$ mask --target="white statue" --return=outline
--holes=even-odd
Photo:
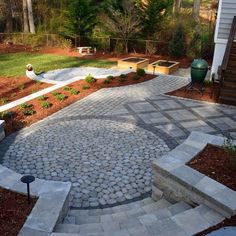
[[[33,66],[31,64],[27,64],[26,67],[26,76],[31,79],[36,80],[41,80],[42,78],[37,75],[34,71]]]

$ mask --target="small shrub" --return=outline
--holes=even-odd
[[[136,72],[138,76],[142,77],[143,76],[146,74],[145,70],[141,68],[138,68]]]
[[[24,90],[25,86],[24,84],[21,84],[18,86],[19,90]]]
[[[2,104],[6,104],[8,102],[8,98],[4,97],[0,99],[1,103]]]
[[[38,80],[37,79],[36,84],[42,85],[40,84],[43,84],[43,82],[42,82]]]
[[[88,83],[92,83],[96,81],[94,77],[90,74],[87,76],[86,75],[85,81]]]
[[[102,82],[105,84],[110,84],[110,80],[108,79],[106,79]]]
[[[136,74],[132,77],[133,78],[131,79],[136,81],[140,79],[140,76],[137,74]]]
[[[5,120],[12,117],[13,113],[14,112],[0,112],[0,118],[1,120]]]
[[[32,90],[31,93],[32,94],[36,92],[36,90]]]
[[[90,87],[86,85],[83,85],[82,89],[85,90],[91,89],[90,88]]]
[[[72,95],[78,95],[80,92],[79,91],[75,89],[71,89],[70,92]]]
[[[108,81],[109,80],[111,80],[115,79],[115,77],[111,75],[107,76]]]
[[[25,109],[22,111],[25,116],[30,116],[34,114],[36,112],[32,109],[29,108]]]
[[[169,44],[169,53],[170,55],[178,58],[184,55],[185,53],[185,44],[184,30],[182,26],[180,24],[176,29]]]
[[[62,89],[65,91],[71,91],[73,89],[67,86]]]
[[[225,139],[227,140],[224,140],[224,145],[223,143],[222,147],[226,153],[227,157],[228,157],[231,164],[232,168],[236,169],[236,146],[233,142],[233,141],[229,139]]]
[[[52,92],[52,95],[55,96],[60,95],[60,93],[58,92]]]
[[[58,93],[60,94],[58,94],[55,96],[58,101],[62,101],[66,99],[66,95],[62,94]]]
[[[47,109],[51,107],[53,105],[49,102],[45,101],[41,103],[41,107],[45,109]]]
[[[127,75],[126,74],[122,74],[119,76],[122,80],[123,77],[123,79],[127,77]]]
[[[33,105],[27,103],[24,103],[19,106],[23,109],[25,109],[29,108]]]
[[[43,101],[47,100],[47,97],[45,95],[41,95],[43,96],[38,97],[38,100]]]
[[[12,93],[11,96],[13,98],[15,98],[17,94],[16,93]]]
[[[204,82],[203,82],[205,86],[212,86],[213,85],[213,81],[211,80],[204,80]]]

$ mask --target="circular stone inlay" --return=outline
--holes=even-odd
[[[151,132],[130,123],[96,119],[89,120],[74,120],[42,125],[19,134],[6,152],[3,159],[3,165],[12,169],[22,174],[31,174],[41,179],[72,182],[71,201],[73,207],[88,207],[102,205],[108,205],[117,203],[132,199],[150,191],[152,178],[151,164],[154,159],[159,157],[166,153],[169,149],[162,139],[155,135]]]

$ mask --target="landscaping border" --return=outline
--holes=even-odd
[[[193,205],[204,204],[220,213],[226,217],[232,216],[236,214],[236,191],[234,191],[222,184],[195,170],[185,164],[202,151],[207,144],[222,145],[225,139],[222,137],[207,134],[199,132],[192,132],[188,138],[181,144],[162,158],[154,161],[153,164],[154,177],[153,188],[153,198],[157,197],[160,193],[155,191],[155,189],[160,189],[168,199],[183,200]]]
[[[52,181],[48,181],[37,179],[30,185],[31,195],[39,198],[27,219],[18,235],[21,236],[46,236],[50,235],[53,231],[54,227],[63,220],[67,213],[69,208],[69,195],[71,187],[71,183],[67,182]],[[0,187],[24,194],[26,194],[26,184],[23,184],[20,180],[22,176],[7,168],[0,165]]]
[[[0,141],[2,141],[5,137],[4,125],[5,121],[4,120],[0,120]]]

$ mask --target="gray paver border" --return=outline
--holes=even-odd
[[[4,120],[0,120],[0,141],[4,139],[5,138],[5,134],[4,127],[5,121]]]
[[[224,185],[193,169],[186,165],[186,163],[199,153],[209,143],[215,145],[223,145],[225,138],[207,134],[199,132],[192,132],[188,138],[180,145],[163,157],[153,162],[154,180],[154,187],[162,190],[167,197],[186,201],[192,204],[204,204],[214,209],[227,217],[232,216],[236,214],[236,191],[234,191]]]
[[[71,183],[67,182],[51,181],[47,181],[39,179],[36,179],[35,182],[31,183],[31,195],[39,198],[27,219],[18,235],[21,236],[33,236],[31,235],[43,236],[50,235],[57,223],[60,223],[66,215],[69,208],[69,195],[71,187]],[[0,165],[0,187],[19,193],[26,194],[26,184],[21,183],[20,179],[22,176],[7,168]]]

